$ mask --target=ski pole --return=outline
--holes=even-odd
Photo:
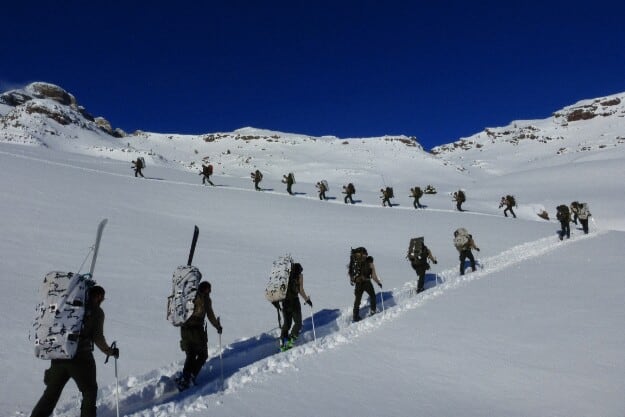
[[[383,295],[383,291],[380,291],[380,295],[382,307],[382,310],[384,313],[385,309]]]
[[[118,358],[114,357],[115,361],[114,364],[114,368],[116,384],[115,390],[116,406],[116,416],[119,417],[119,388],[118,367],[117,362]],[[113,341],[111,345],[111,349],[115,349],[116,347],[116,341]],[[105,360],[105,364],[108,363],[109,356],[108,354]]]
[[[224,389],[224,377],[223,364],[222,345],[222,336],[220,332],[219,334],[219,352],[220,360],[221,380],[221,386],[222,392]],[[220,319],[218,316],[217,320],[220,325]]]
[[[312,306],[311,308],[311,319],[313,334],[314,340],[316,343],[316,335],[314,319],[314,312],[312,310]]]

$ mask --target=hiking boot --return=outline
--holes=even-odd
[[[375,315],[377,312],[377,310],[371,310],[369,313],[369,317]]]
[[[361,321],[361,317],[359,316],[354,316],[353,318],[353,322],[357,322]]]

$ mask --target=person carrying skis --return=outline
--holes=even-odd
[[[211,285],[208,281],[202,281],[198,287],[197,294],[193,303],[193,313],[189,318],[181,327],[181,338],[180,345],[186,356],[183,368],[182,375],[176,381],[179,389],[183,390],[194,384],[197,376],[208,358],[208,351],[207,346],[208,338],[205,323],[205,316],[216,330],[218,334],[221,334],[223,329],[218,318],[216,318],[212,308],[212,301],[210,297]]]
[[[251,173],[251,177],[254,183],[255,189],[257,191],[261,191],[261,189],[259,186],[259,185],[263,178],[263,174],[257,169],[256,171]]]
[[[202,170],[199,175],[202,175],[202,184],[205,185],[207,181],[212,187],[215,184],[211,182],[210,177],[212,175],[213,171],[213,167],[211,164],[205,165],[207,164],[202,164]]]
[[[105,315],[100,306],[105,298],[105,290],[100,286],[95,285],[89,289],[87,307],[83,323],[83,328],[79,337],[77,352],[72,359],[52,359],[50,368],[45,371],[44,378],[46,389],[31,413],[31,417],[49,417],[52,413],[68,380],[73,379],[82,395],[81,412],[80,417],[96,417],[96,403],[98,388],[96,374],[96,364],[92,353],[94,344],[107,356],[119,357],[119,348],[108,346],[103,331]]]
[[[132,161],[132,168],[136,171],[134,172],[135,176],[135,177],[140,176],[144,179],[144,175],[142,174],[142,170],[144,167],[143,159],[141,158],[136,158],[138,159]]]
[[[301,306],[299,296],[301,296],[312,309],[313,305],[311,300],[304,290],[303,268],[300,263],[293,263],[289,276],[285,298],[282,302],[283,322],[280,339],[281,341],[281,350],[284,351],[292,348],[300,333],[302,326],[302,317]]]
[[[459,251],[460,269],[460,275],[464,275],[465,269],[465,261],[468,259],[473,272],[477,271],[476,270],[476,264],[472,249],[474,249],[479,252],[481,250],[477,246],[471,234],[465,234],[466,237],[464,241],[461,245],[456,245],[457,250]],[[458,229],[454,233],[455,243],[457,238],[460,234]]]
[[[559,240],[563,240],[565,235],[567,238],[570,238],[570,222],[571,218],[568,206],[562,204],[556,207],[557,212],[556,217],[559,222],[560,222],[561,228],[559,235]]]
[[[380,198],[382,199],[382,204],[385,208],[386,206],[387,202],[388,203],[388,207],[392,207],[392,204],[390,200],[391,197],[389,191],[387,187],[387,189],[381,188],[383,189],[380,189],[381,194]]]
[[[412,198],[413,196],[414,202],[413,200],[413,205],[415,209],[419,208],[423,208],[419,201],[423,194],[423,192],[419,186],[410,189],[411,193]]]
[[[325,184],[321,181],[322,182],[317,182],[316,187],[319,191],[319,199],[322,200],[327,200],[327,198],[325,194],[327,190]]]
[[[418,278],[417,293],[424,291],[425,275],[426,271],[430,269],[430,266],[428,262],[428,259],[432,261],[435,264],[437,264],[437,259],[433,255],[429,248],[424,244],[423,244],[420,251],[416,255],[411,261],[411,265],[417,274]]]
[[[362,266],[358,268],[358,272],[354,272],[354,271],[351,259],[349,269],[350,283],[355,286],[354,292],[355,296],[353,308],[353,321],[357,322],[361,320],[359,310],[363,293],[365,292],[369,295],[370,309],[370,315],[377,313],[377,304],[375,291],[371,281],[375,281],[381,289],[382,287],[382,282],[378,277],[376,271],[373,257],[369,256],[365,248],[361,248],[363,252],[361,256],[363,256]]]
[[[466,197],[464,191],[460,190],[457,191],[453,193],[453,199],[456,203],[456,207],[458,211],[464,211],[461,206],[466,201]]]
[[[341,193],[345,194],[344,202],[347,204],[348,200],[353,204],[354,204],[354,199],[353,201],[352,195],[355,194],[355,188],[353,184],[354,183],[350,183],[346,186],[343,186],[343,192]]]
[[[282,183],[285,183],[287,186],[287,190],[288,194],[293,195],[292,188],[292,186],[294,183],[295,182],[294,177],[292,173],[288,173],[290,174],[283,175]]]
[[[508,217],[507,211],[511,211],[510,212],[515,219],[516,215],[513,210],[513,206],[515,206],[516,205],[514,197],[510,195],[507,195],[502,197],[500,203],[499,208],[506,206],[504,210],[504,217]]]

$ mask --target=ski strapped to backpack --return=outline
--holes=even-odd
[[[101,237],[108,219],[103,219],[98,227],[94,246],[91,248],[93,253],[91,263],[90,272],[85,274],[55,271],[47,273],[40,289],[40,297],[42,301],[36,306],[36,315],[33,325],[35,352],[36,357],[47,360],[56,359],[70,359],[74,357],[77,351],[78,343],[88,302],[88,291],[96,282],[92,279],[98,254]]]
[[[195,226],[190,250],[187,265],[182,265],[177,267],[173,274],[172,281],[172,292],[167,301],[167,320],[173,325],[177,327],[183,325],[193,313],[194,305],[194,301],[202,276],[198,268],[191,265],[193,258],[199,233],[199,228]]]
[[[273,263],[268,282],[265,291],[265,297],[269,302],[274,303],[281,301],[285,299],[288,286],[289,277],[293,262],[293,260],[290,254],[287,254],[276,259]]]

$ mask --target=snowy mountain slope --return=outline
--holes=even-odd
[[[125,162],[40,148],[0,144],[0,161],[6,181],[0,182],[0,212],[5,221],[0,247],[3,257],[0,272],[11,279],[0,281],[6,312],[5,342],[0,359],[10,381],[0,397],[0,415],[26,415],[42,391],[41,376],[47,363],[35,359],[27,337],[37,290],[44,273],[52,269],[76,270],[82,261],[100,218],[109,217],[95,278],[107,288],[105,333],[121,345],[120,374],[122,414],[133,412],[143,416],[273,415],[278,404],[304,415],[413,415],[416,411],[428,415],[543,415],[563,411],[567,415],[619,415],[624,388],[623,333],[617,331],[623,318],[620,248],[624,238],[621,232],[599,233],[584,237],[574,228],[572,241],[559,242],[555,236],[558,224],[537,219],[530,208],[521,203],[518,220],[505,219],[496,208],[464,213],[453,212],[447,195],[428,196],[426,210],[413,210],[407,197],[398,198],[399,207],[381,208],[374,184],[363,186],[356,206],[344,205],[340,199],[318,202],[311,183],[297,182],[306,193],[291,197],[279,188],[261,193],[253,191],[248,179],[216,175],[217,188],[201,186],[195,173],[164,166],[150,167],[152,180],[134,179]],[[221,386],[217,336],[209,333],[211,357],[198,388],[162,404],[154,398],[154,381],[179,369],[183,355],[178,348],[178,332],[164,320],[164,306],[172,270],[185,259],[193,223],[201,227],[195,262],[213,284],[214,306],[223,323],[225,393],[218,393]],[[261,296],[272,259],[288,250],[304,265],[305,286],[314,303],[317,342],[311,342],[310,309],[305,305],[305,343],[288,353],[271,355],[276,323],[275,311]],[[348,248],[363,244],[371,250],[384,285],[385,313],[357,325],[347,325],[353,295],[345,273]],[[408,239],[421,234],[439,260],[428,276],[430,290],[415,297],[415,276],[404,258]],[[457,275],[457,254],[451,244],[451,233],[457,225],[470,228],[482,250],[476,255],[484,267],[460,280]],[[99,369],[101,415],[114,415],[112,367],[102,365],[102,355],[96,353]],[[70,383],[56,412],[75,416],[77,393]],[[577,182],[565,176],[563,189],[575,191]],[[504,177],[494,190],[478,184],[489,197],[505,184]],[[590,276],[602,282],[583,292]],[[588,171],[601,169],[604,160],[587,165]],[[489,207],[489,200],[475,200],[474,206]],[[599,194],[592,210],[603,205]],[[611,228],[606,220],[598,218],[596,223]],[[603,342],[589,346],[586,338]]]

